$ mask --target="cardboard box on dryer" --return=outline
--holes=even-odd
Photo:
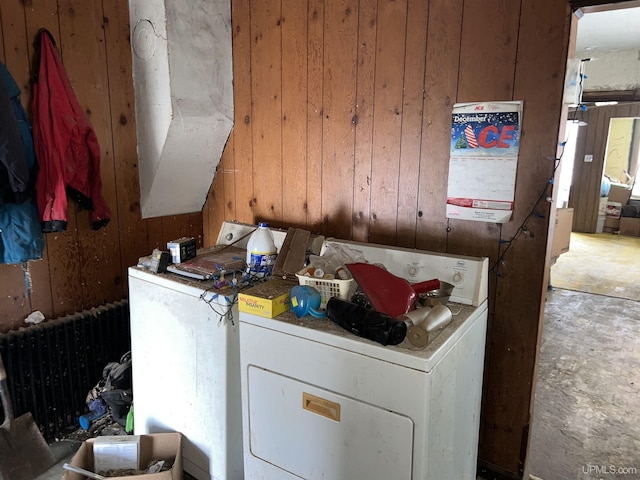
[[[273,279],[241,291],[238,295],[238,303],[239,311],[253,314],[268,318],[273,318],[290,309],[289,300],[291,288],[297,284],[291,282],[279,279]]]

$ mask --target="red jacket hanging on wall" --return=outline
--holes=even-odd
[[[33,136],[39,167],[36,185],[39,212],[44,232],[54,232],[67,230],[67,194],[85,208],[91,210],[90,216],[93,229],[97,230],[108,223],[111,216],[110,211],[103,197],[100,173],[100,150],[96,135],[86,115],[77,101],[63,66],[56,50],[51,34],[44,29],[38,33],[36,44],[40,49],[40,58],[33,86]]]

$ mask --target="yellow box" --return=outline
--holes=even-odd
[[[290,309],[289,300],[291,287],[296,284],[277,279],[273,279],[240,292],[238,296],[239,311],[254,314],[268,318],[272,318]]]

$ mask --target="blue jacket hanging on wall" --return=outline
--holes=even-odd
[[[44,245],[44,240],[35,203],[35,173],[36,165],[30,124],[26,113],[19,100],[20,89],[2,62],[0,62],[0,263],[19,263],[41,258]]]

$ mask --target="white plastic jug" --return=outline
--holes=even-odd
[[[272,233],[268,227],[268,223],[260,222],[257,229],[252,233],[247,245],[247,252],[246,261],[249,273],[253,275],[262,276],[266,276],[271,274],[277,254],[277,250],[274,243],[274,238]]]

